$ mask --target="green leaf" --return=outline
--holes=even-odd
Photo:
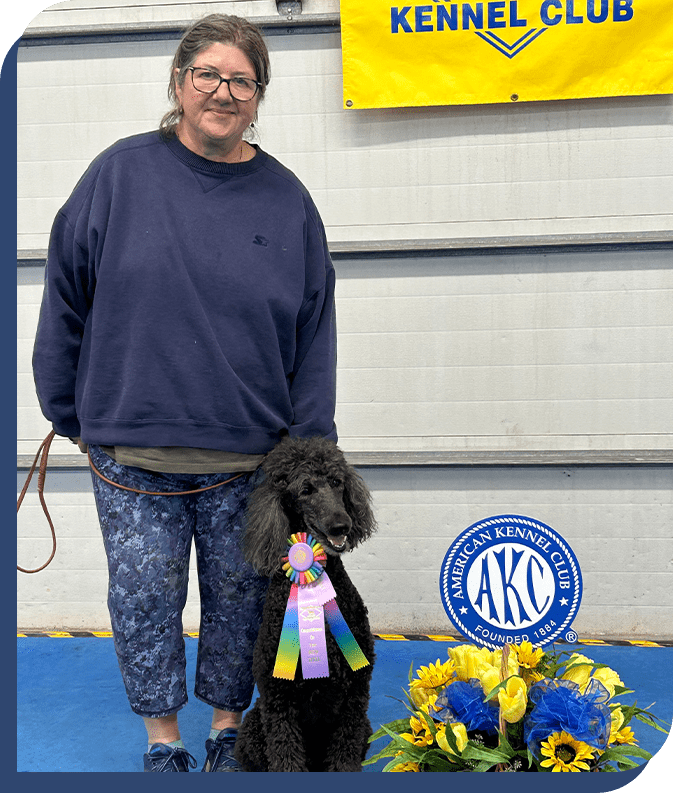
[[[398,734],[402,732],[410,732],[411,730],[409,720],[408,718],[404,719],[400,719],[390,722],[386,725],[382,725],[380,729],[375,732],[369,739],[370,743],[386,735],[390,735],[391,733]]]
[[[605,767],[599,767],[599,770],[603,772],[617,772],[618,769],[617,769],[610,765],[606,764]],[[622,770],[624,769],[619,769]]]
[[[601,761],[606,760],[608,761],[617,760],[624,762],[626,757],[638,757],[649,761],[652,757],[650,753],[640,747],[628,745],[609,746],[601,756]]]
[[[622,728],[627,726],[632,719],[635,718],[661,732],[667,733],[671,730],[671,725],[653,714],[647,709],[642,709],[635,705],[621,705],[623,720]],[[656,723],[658,722],[664,727],[661,727]]]
[[[422,714],[430,732],[434,739],[436,739],[437,732],[437,728],[435,722],[432,717]]]
[[[399,764],[399,759],[396,758],[396,759],[387,764],[387,765],[383,767],[382,772],[388,772]]]
[[[405,762],[416,762],[415,760],[411,760],[403,756],[399,756],[387,764],[382,770],[382,772],[389,772],[393,768]]]
[[[479,761],[474,771],[487,771],[494,766],[502,763],[507,764],[517,754],[513,752],[509,755],[497,750],[475,745],[469,744],[463,752],[462,756],[464,760],[475,760]]]
[[[495,749],[491,749],[475,745],[470,742],[461,755],[464,760],[472,760],[487,761],[493,764],[508,761],[512,755],[508,755]]]
[[[635,714],[635,718],[659,731],[667,734],[671,730],[671,725],[647,711],[640,710]],[[656,723],[658,721],[665,726],[661,727]]]
[[[475,769],[474,767],[474,772],[486,772],[495,765],[497,765],[497,762],[491,762],[483,760],[476,765]]]
[[[372,757],[367,760],[364,764],[372,764],[383,758],[397,756],[404,759],[399,759],[398,762],[413,761],[418,762],[425,751],[424,747],[417,746],[402,738],[396,737],[388,746]]]
[[[363,764],[365,765],[372,764],[383,758],[396,756],[400,753],[400,748],[395,746],[392,743],[386,747],[375,755],[367,759]]]
[[[383,735],[387,734],[392,739],[390,743],[374,756],[368,759],[365,764],[371,764],[382,758],[392,756],[401,752],[405,754],[419,755],[422,751],[422,747],[418,747],[408,741],[388,728],[388,725],[382,725]]]
[[[613,761],[617,762],[620,771],[638,767],[638,763],[635,762],[625,757],[621,757],[619,758],[612,758]],[[605,766],[599,765],[600,770],[611,768],[607,763],[610,759],[609,757]]]
[[[509,760],[517,754],[509,742],[506,736],[498,731],[499,743],[497,748],[499,752],[506,754]]]
[[[458,749],[457,740],[456,736],[450,723],[446,722],[445,736],[448,744],[451,749],[455,755],[460,756],[460,753]]]
[[[634,767],[639,767],[635,764],[630,761],[621,761],[617,763],[618,769],[619,772],[627,770]]]
[[[406,739],[402,738],[399,734],[390,729],[389,729],[387,725],[382,725],[382,729],[396,742],[402,741],[405,743],[410,743]]]
[[[440,749],[433,749],[423,754],[421,761],[421,765],[425,768],[427,765],[427,770],[435,772],[445,772],[455,770],[459,770],[463,764],[457,765],[448,760],[446,754]]]

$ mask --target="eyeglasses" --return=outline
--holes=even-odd
[[[243,77],[223,78],[217,73],[211,70],[197,67],[187,67],[191,73],[193,86],[197,91],[208,94],[216,92],[224,81],[227,85],[230,93],[233,98],[239,101],[249,101],[254,98],[261,84],[253,79]]]

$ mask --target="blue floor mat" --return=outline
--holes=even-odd
[[[17,675],[18,691],[17,772],[133,772],[142,770],[142,755],[146,748],[146,735],[142,720],[129,711],[112,642],[109,638],[63,638],[30,637],[18,639]],[[673,668],[673,647],[580,646],[563,648],[580,652],[615,669],[626,685],[636,690],[639,706],[645,707],[654,703],[653,712],[670,723],[673,712],[673,688],[670,681]],[[374,730],[386,722],[405,715],[402,689],[406,686],[409,668],[447,659],[447,648],[452,645],[445,641],[399,641],[377,640],[369,716]],[[210,726],[211,709],[192,695],[188,704],[180,713],[181,733],[186,746],[202,767],[205,758],[205,739]],[[667,736],[637,721],[632,726],[641,747],[655,754]],[[196,638],[186,638],[188,680],[194,680],[197,642]],[[376,753],[386,742],[382,739],[371,746],[370,755]],[[368,772],[378,772],[385,762],[364,768]],[[620,701],[627,703],[634,701],[634,695],[621,697]],[[50,722],[45,730],[45,714],[49,714]],[[392,774],[385,779],[410,776]]]

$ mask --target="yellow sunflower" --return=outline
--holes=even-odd
[[[419,763],[410,761],[408,762],[401,763],[391,768],[389,772],[419,772],[420,768]]]
[[[519,644],[513,646],[514,650],[516,653],[519,665],[529,669],[534,669],[538,664],[544,655],[544,651],[540,648],[534,649],[532,643],[528,641],[524,641]]]
[[[418,707],[422,714],[421,717],[411,716],[409,721],[412,733],[402,733],[401,737],[417,746],[427,746],[433,743],[433,736],[428,726],[426,718],[430,719],[429,713],[430,703]]]
[[[422,735],[420,732],[406,733],[400,733],[400,737],[416,746],[425,747],[432,743],[432,736],[427,729]]]
[[[445,687],[454,676],[455,666],[454,662],[450,659],[442,664],[438,658],[435,664],[431,663],[426,667],[422,666],[416,672],[417,678],[411,681],[411,688],[432,688]]]
[[[585,743],[577,740],[564,731],[550,735],[548,739],[541,744],[541,753],[546,759],[539,764],[544,768],[551,768],[552,772],[577,772],[590,770],[586,761],[594,758],[594,750]]]
[[[437,696],[438,689],[443,689],[453,680],[455,667],[453,661],[449,660],[442,664],[438,658],[435,664],[431,663],[427,667],[423,666],[416,672],[417,677],[410,682],[410,697],[417,707],[427,703]]]
[[[514,652],[519,665],[519,673],[529,685],[543,679],[544,675],[535,670],[544,655],[544,651],[540,648],[534,649],[531,642],[525,641],[520,644],[513,646]]]
[[[438,695],[434,689],[416,688],[410,688],[409,696],[413,705],[418,708],[427,704],[432,704]]]
[[[611,729],[608,744],[626,744],[635,745],[637,741],[633,732],[632,728],[628,726],[624,726],[624,717],[620,707],[616,707],[612,712],[611,717]]]
[[[618,731],[615,737],[614,742],[618,744],[625,744],[634,745],[638,743],[637,739],[635,737],[633,730],[627,726]]]

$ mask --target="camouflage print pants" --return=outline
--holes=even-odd
[[[201,616],[195,686],[195,697],[217,708],[237,712],[247,709],[253,693],[252,653],[259,626],[268,580],[257,575],[241,556],[241,541],[247,497],[257,483],[259,474],[249,473],[226,485],[198,494],[186,496],[143,496],[109,485],[92,471],[94,492],[108,560],[109,576],[108,602],[117,657],[132,710],[143,717],[161,717],[178,711],[187,701],[182,613],[186,601],[190,550],[194,538],[201,605]],[[227,479],[229,474],[161,474],[134,467],[120,465],[96,446],[89,447],[95,467],[111,481],[140,490],[167,492],[195,489]]]

